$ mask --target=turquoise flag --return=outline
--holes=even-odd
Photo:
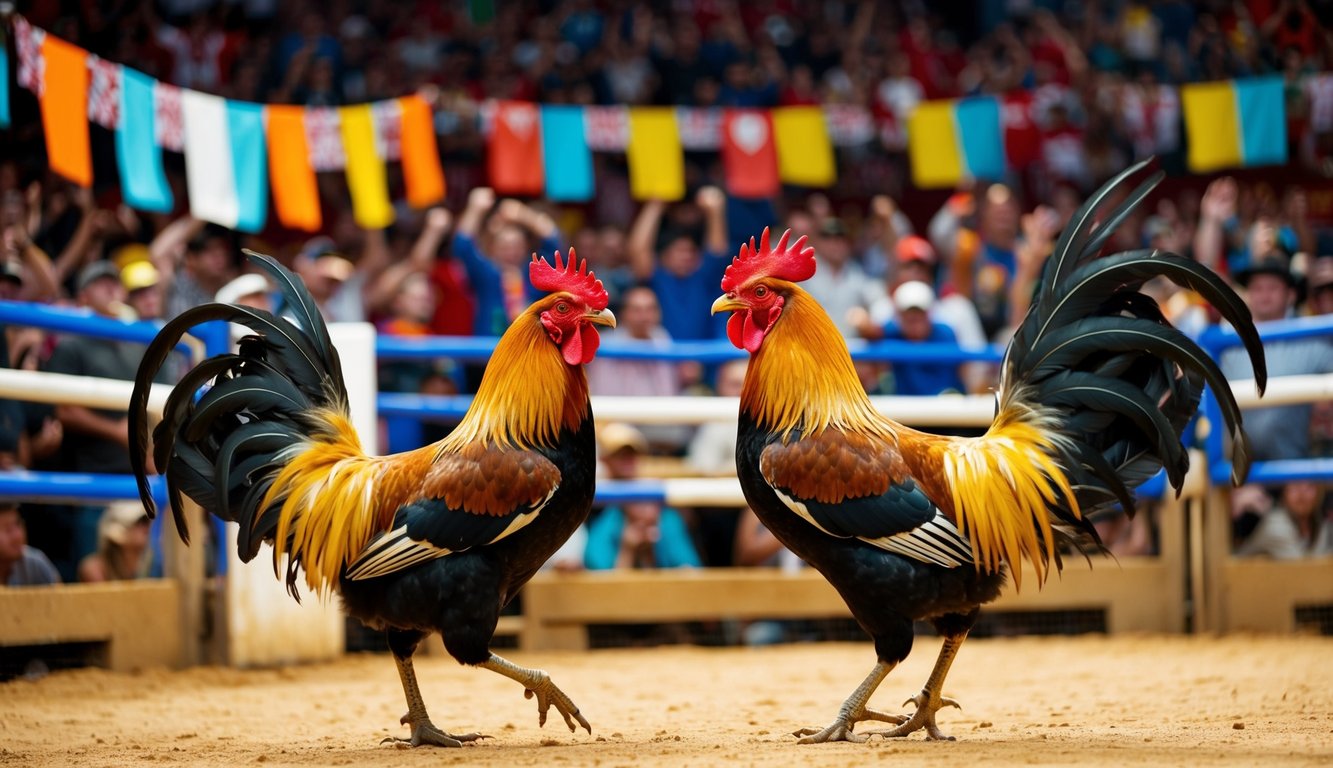
[[[594,189],[592,158],[585,134],[583,108],[578,106],[545,105],[541,106],[542,149],[546,194],[552,201],[575,202],[587,201],[593,197]]]
[[[173,209],[173,196],[165,176],[161,151],[155,140],[154,79],[127,67],[121,67],[121,94],[120,117],[115,136],[116,155],[124,200],[130,207],[151,212],[166,213]]]
[[[8,54],[4,45],[0,43],[0,129],[9,128],[11,123],[8,86],[9,76]]]
[[[226,111],[238,207],[237,229],[246,232],[259,232],[265,227],[268,205],[268,175],[263,113],[263,105],[227,100]]]

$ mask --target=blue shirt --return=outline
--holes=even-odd
[[[453,240],[453,253],[464,265],[475,301],[475,308],[473,332],[480,336],[498,336],[503,334],[511,322],[505,307],[502,273],[499,267],[481,252],[475,239],[463,233],[455,233]],[[528,302],[534,301],[544,295],[530,284],[527,267],[522,267],[521,271],[524,290]],[[539,253],[549,260],[559,246],[558,238],[542,238]]]
[[[727,312],[719,314],[716,320],[711,314],[712,303],[721,292],[720,283],[729,260],[706,250],[702,254],[702,265],[688,276],[681,277],[658,266],[654,271],[650,283],[662,307],[662,324],[673,340],[682,341],[715,339],[723,336]]]
[[[660,537],[654,546],[654,557],[657,568],[700,567],[701,562],[683,518],[674,508],[663,507],[660,514],[659,527]],[[587,545],[585,552],[585,566],[590,570],[608,570],[615,569],[625,522],[623,510],[617,505],[607,508],[589,523]]]
[[[902,362],[895,361],[892,365],[895,394],[906,396],[934,396],[950,390],[960,393],[966,392],[957,364],[948,363]],[[956,344],[956,337],[952,329],[942,323],[932,322],[930,337],[924,341],[930,342]],[[884,326],[885,339],[905,340],[898,325],[892,321]]]

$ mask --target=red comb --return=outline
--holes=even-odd
[[[808,238],[803,235],[794,242],[789,244],[791,229],[786,230],[779,240],[775,249],[770,248],[770,232],[767,226],[763,231],[757,248],[753,237],[741,246],[731,265],[727,267],[721,285],[723,291],[729,293],[756,277],[772,277],[795,282],[801,282],[813,276],[816,270],[813,247],[806,246]]]
[[[609,297],[601,282],[587,267],[586,260],[579,262],[575,250],[571,247],[568,252],[569,256],[568,263],[563,263],[560,251],[555,251],[555,263],[554,267],[534,253],[529,268],[530,280],[534,287],[547,293],[562,291],[570,293],[582,300],[592,309],[601,310],[606,308]]]

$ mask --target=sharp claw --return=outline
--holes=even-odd
[[[962,709],[961,704],[956,700],[942,696],[941,701],[941,706],[951,706],[960,710]]]

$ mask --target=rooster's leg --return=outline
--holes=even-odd
[[[941,695],[944,680],[953,660],[966,637],[968,632],[964,631],[960,634],[946,636],[939,655],[926,684],[920,693],[908,699],[906,703],[915,703],[917,707],[916,711],[896,728],[873,732],[886,738],[903,737],[925,727],[928,740],[953,740],[953,737],[944,735],[935,723],[936,712],[944,706],[952,706],[962,709],[956,700]]]
[[[571,732],[576,731],[576,721],[591,734],[590,724],[580,713],[578,708],[571,699],[552,682],[545,671],[521,667],[493,653],[487,661],[478,666],[493,671],[518,682],[525,687],[525,698],[536,696],[539,713],[539,726],[544,726],[549,708],[553,705],[563,717]]]
[[[391,630],[389,634],[389,644],[394,657],[403,687],[409,711],[400,719],[400,723],[410,726],[411,732],[410,738],[387,737],[381,742],[412,746],[431,745],[445,747],[461,747],[464,743],[478,740],[486,737],[478,733],[455,735],[444,732],[431,723],[415,675],[411,655],[421,637],[419,633],[411,636]]]
[[[869,720],[899,724],[906,722],[908,718],[903,715],[885,713],[866,707],[867,702],[880,684],[896,664],[880,660],[870,674],[842,705],[834,722],[825,729],[805,728],[795,731],[792,735],[804,737],[798,743],[805,744],[839,741],[861,742],[865,740],[865,736],[853,733],[854,723]]]

